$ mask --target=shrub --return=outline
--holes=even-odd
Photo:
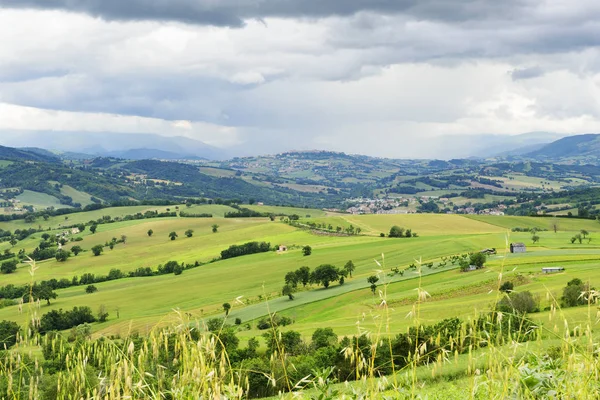
[[[539,311],[538,303],[531,293],[528,291],[523,292],[513,292],[508,295],[498,302],[497,306],[497,310],[502,312],[509,313],[525,314]]]
[[[502,292],[509,293],[507,292],[512,292],[514,288],[514,284],[510,281],[506,281],[500,286],[499,290]]]
[[[95,256],[99,256],[102,254],[104,247],[103,245],[99,244],[100,245],[96,245],[91,249],[94,255]]]
[[[13,259],[13,260],[4,261],[0,266],[0,271],[5,274],[13,273],[13,272],[17,269],[18,261]]]
[[[94,285],[88,285],[85,290],[88,294],[94,293],[98,291],[97,287]]]

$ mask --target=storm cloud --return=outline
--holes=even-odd
[[[517,16],[535,3],[531,1],[513,0],[503,2],[479,0],[289,0],[151,0],[0,0],[0,6],[19,8],[31,8],[79,12],[110,20],[142,20],[175,21],[187,23],[238,27],[244,25],[244,20],[276,17],[295,18],[306,17],[319,18],[335,16],[348,16],[361,12],[371,12],[385,14],[404,14],[420,19],[429,19],[447,21],[461,21],[477,19],[487,19],[492,16],[509,18]]]
[[[591,0],[495,1],[287,0],[125,0],[0,0],[0,129],[51,131],[156,133],[167,136],[196,138],[221,148],[236,146],[246,154],[320,148],[399,157],[427,156],[452,157],[422,139],[446,135],[517,134],[536,130],[566,134],[600,131],[600,3]]]

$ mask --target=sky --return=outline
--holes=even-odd
[[[323,149],[397,158],[450,157],[442,139],[459,136],[463,138],[481,134],[516,135],[528,132],[550,132],[569,134],[600,132],[600,2],[593,0],[134,0],[0,0],[0,143],[3,131],[44,131],[48,136],[66,131],[84,136],[90,132],[149,133],[194,139],[237,155],[262,154],[290,150]]]

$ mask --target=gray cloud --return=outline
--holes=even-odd
[[[202,24],[220,26],[242,26],[246,19],[277,17],[289,17],[293,18],[312,17],[349,16],[363,11],[388,14],[402,13],[420,19],[429,19],[449,21],[458,21],[506,17],[518,15],[527,7],[531,0],[513,0],[500,2],[488,0],[223,0],[217,1],[209,0],[26,0],[0,0],[0,6],[15,8],[30,8],[69,11],[83,13],[109,20],[145,20],[176,21],[193,24]]]
[[[545,74],[544,70],[538,66],[533,67],[523,68],[518,68],[512,71],[511,70],[511,75],[512,79],[516,81],[519,80],[536,78],[541,76]]]

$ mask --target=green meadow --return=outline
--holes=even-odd
[[[256,206],[251,208],[271,212],[303,214],[302,220],[336,225],[361,227],[363,234],[352,236],[331,236],[311,233],[268,218],[221,218],[231,207],[216,205],[201,205],[179,209],[194,213],[212,213],[214,218],[161,218],[124,221],[100,225],[94,235],[88,229],[77,235],[82,241],[67,243],[66,250],[78,244],[85,251],[62,262],[50,260],[38,262],[32,277],[29,264],[20,264],[15,273],[0,275],[1,284],[24,284],[40,280],[70,278],[87,273],[103,275],[116,268],[125,273],[141,267],[155,268],[171,260],[188,264],[198,261],[204,264],[178,275],[129,278],[95,284],[99,291],[88,295],[83,285],[55,291],[59,297],[49,305],[40,304],[38,313],[84,305],[97,309],[101,304],[112,312],[107,322],[92,326],[97,335],[121,332],[132,329],[146,331],[168,319],[175,308],[201,319],[223,315],[221,304],[228,302],[233,305],[229,318],[250,322],[250,329],[240,333],[243,338],[259,334],[253,321],[272,312],[279,312],[296,320],[289,328],[307,335],[321,325],[331,326],[340,334],[354,334],[357,324],[374,327],[370,315],[378,311],[381,289],[393,308],[392,328],[401,330],[410,324],[404,316],[410,311],[419,282],[431,296],[422,311],[426,321],[431,323],[448,316],[464,317],[489,308],[497,296],[498,276],[502,271],[505,280],[518,276],[521,290],[528,290],[542,297],[549,292],[559,297],[561,288],[571,277],[592,278],[600,254],[600,236],[595,240],[600,224],[590,220],[561,219],[558,231],[539,232],[540,242],[532,244],[529,233],[514,233],[509,230],[514,227],[546,227],[550,220],[541,218],[412,214],[408,215],[339,215],[326,217],[324,211]],[[322,264],[332,264],[341,268],[350,259],[356,266],[355,274],[342,285],[333,284],[328,290],[311,285],[300,289],[292,301],[280,294],[285,274],[302,266],[314,268]],[[29,224],[19,221],[0,224],[2,230],[35,225],[49,226],[51,235],[62,232],[61,225],[83,223],[106,216],[119,217],[149,210],[166,211],[167,207],[136,206],[115,208],[67,215]],[[491,256],[483,270],[463,273],[454,265],[438,266],[441,258],[491,247],[499,249],[498,255]],[[270,252],[217,261],[221,251],[234,244],[242,244],[250,241],[263,241],[290,248],[285,253]],[[380,232],[388,232],[392,225],[401,225],[418,233],[419,237],[398,239],[378,237]],[[90,250],[93,246],[126,236],[126,241],[96,257]],[[0,309],[0,318],[25,322],[26,317],[14,305]],[[523,241],[529,246],[526,254],[503,254],[509,241]],[[16,245],[30,253],[39,243],[42,233],[37,233]],[[564,265],[566,273],[545,276],[541,274],[541,266]],[[569,239],[582,229],[589,230],[592,241],[572,244]],[[402,275],[390,273],[392,268],[404,269],[422,262],[421,275],[409,269]],[[366,279],[372,275],[379,275],[378,290],[374,295]],[[311,256],[303,256],[301,246],[310,245],[313,250]],[[177,240],[170,240],[168,234],[173,231],[179,234]],[[188,229],[195,231],[190,239],[183,234]],[[2,243],[0,250],[8,249],[10,244]],[[219,226],[217,234],[211,231],[214,224]]]

